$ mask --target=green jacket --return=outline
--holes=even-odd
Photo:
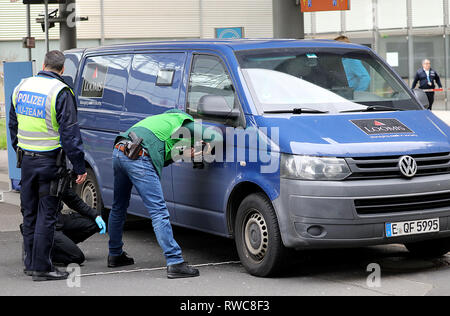
[[[168,165],[173,162],[171,155],[172,150],[175,144],[182,144],[190,147],[194,141],[195,132],[202,136],[204,128],[199,124],[195,124],[193,117],[178,109],[172,109],[161,114],[148,117],[140,121],[125,132],[120,134],[115,140],[115,144],[124,139],[130,139],[128,136],[130,132],[134,132],[139,137],[143,139],[142,146],[147,151],[158,174],[161,178],[161,172],[163,167]],[[188,129],[192,137],[191,139],[173,138],[174,133],[178,131],[182,126]],[[203,140],[207,142],[216,141],[220,141],[223,137],[218,133],[214,133],[213,137]]]

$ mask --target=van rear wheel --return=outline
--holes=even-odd
[[[281,236],[275,211],[269,199],[263,193],[257,193],[248,196],[242,202],[238,210],[235,223],[235,241],[241,262],[248,272],[255,276],[266,277],[276,274],[281,269],[286,250],[282,242]]]
[[[83,201],[92,208],[101,211],[103,207],[102,203],[102,199],[100,193],[98,184],[94,173],[91,169],[87,169],[87,176],[85,181],[81,185],[76,185],[76,192]]]

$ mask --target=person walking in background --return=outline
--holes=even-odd
[[[424,59],[422,62],[422,68],[418,70],[416,74],[412,85],[412,89],[414,89],[419,81],[419,89],[430,90],[435,89],[436,86],[435,83],[436,82],[439,88],[442,88],[441,80],[438,74],[435,70],[431,68],[431,63],[429,59]],[[434,102],[434,97],[435,91],[425,91],[429,101],[429,110],[431,110]]]

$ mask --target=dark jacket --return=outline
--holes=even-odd
[[[78,213],[83,216],[91,219],[95,222],[96,217],[100,215],[96,210],[90,207],[71,189],[67,189],[62,196],[62,201],[64,203],[72,210],[76,211]],[[58,214],[58,218],[56,226],[56,230],[60,230],[63,228],[64,224],[61,211],[62,209],[62,203],[61,203],[60,207],[60,211]]]
[[[430,72],[429,78],[432,84],[432,86],[428,85],[428,79],[426,73],[423,68],[422,68],[417,71],[412,86],[413,90],[415,88],[418,82],[419,82],[419,88],[422,89],[435,89],[435,82],[436,82],[439,88],[443,88],[441,83],[440,78],[437,72],[431,68],[429,74]]]
[[[86,171],[84,157],[84,153],[81,135],[79,126],[77,122],[77,108],[75,98],[69,89],[63,89],[57,97],[56,106],[57,121],[59,125],[59,129],[61,144],[66,154],[73,166],[74,172],[78,175],[84,174]],[[11,138],[11,143],[14,149],[17,151],[18,138],[17,140],[18,123],[16,113],[14,107],[11,106],[9,117],[9,127]],[[42,71],[37,75],[55,78],[66,84],[61,76],[53,72]]]

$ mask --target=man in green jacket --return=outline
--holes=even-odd
[[[119,267],[134,264],[134,260],[124,251],[122,237],[124,224],[133,186],[136,188],[151,218],[154,231],[159,244],[163,251],[166,259],[168,278],[179,278],[199,276],[199,271],[185,263],[181,253],[181,248],[174,239],[171,225],[169,219],[169,213],[164,198],[160,180],[162,168],[173,162],[172,157],[173,150],[181,144],[188,148],[183,156],[193,157],[202,153],[195,153],[192,146],[194,134],[203,133],[203,127],[195,122],[191,116],[180,110],[173,109],[159,115],[150,116],[134,125],[126,132],[121,134],[116,138],[113,156],[114,180],[114,199],[109,219],[109,246],[108,267]],[[130,151],[133,137],[142,139],[141,145],[143,150],[138,146],[134,156]],[[211,139],[203,139],[209,146],[210,142],[222,141],[222,136],[217,132],[212,134]],[[182,128],[190,134],[191,139],[179,138],[180,133],[184,135]]]

